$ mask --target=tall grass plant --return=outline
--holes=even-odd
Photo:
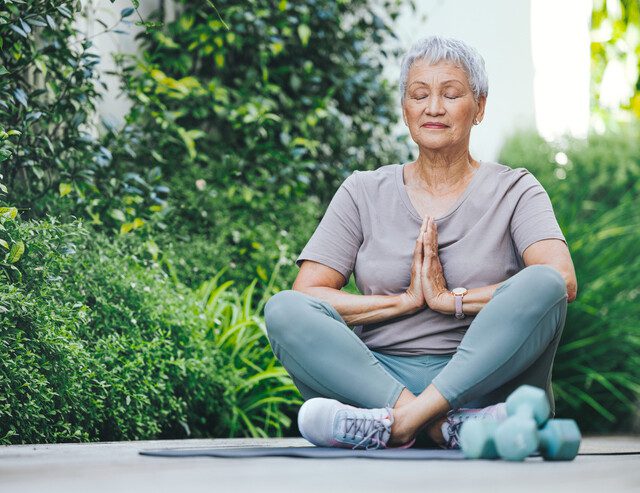
[[[631,125],[619,133],[593,134],[587,140],[567,139],[558,143],[548,143],[532,132],[514,135],[503,148],[499,161],[514,167],[526,167],[538,178],[549,194],[558,220],[568,242],[577,273],[579,287],[577,300],[570,304],[566,324],[554,365],[553,380],[558,416],[575,418],[585,432],[607,432],[631,429],[639,413],[640,401],[640,128]]]

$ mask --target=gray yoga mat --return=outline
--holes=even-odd
[[[410,460],[464,460],[463,453],[459,450],[425,449],[414,448],[403,449],[353,450],[347,449],[331,448],[308,446],[310,447],[275,447],[191,448],[153,449],[140,451],[140,455],[162,457],[208,457],[231,458],[280,457],[319,458],[352,458]],[[579,453],[580,456],[595,455],[640,455],[640,451],[620,451],[618,452],[595,452]],[[539,454],[534,454],[529,457],[539,457]]]
[[[353,458],[411,460],[465,460],[461,450],[425,449],[414,448],[403,449],[352,450],[348,449],[317,447],[311,446],[309,447],[248,447],[226,448],[186,448],[141,450],[140,455],[162,457],[211,457],[234,458],[263,457],[275,457],[322,458]]]

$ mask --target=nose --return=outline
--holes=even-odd
[[[425,113],[432,116],[436,116],[444,114],[444,107],[442,97],[437,95],[433,95],[427,99],[427,101],[425,109]]]

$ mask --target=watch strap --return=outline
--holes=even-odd
[[[465,316],[463,312],[463,295],[454,294],[455,312],[455,316],[457,319],[461,319],[465,317]]]
[[[463,297],[467,294],[468,290],[463,287],[459,287],[452,290],[451,292],[454,297],[455,317],[458,319],[462,319],[466,317],[463,311]]]

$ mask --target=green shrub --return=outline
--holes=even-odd
[[[74,43],[73,38],[78,33],[73,26],[74,13],[78,6],[75,1],[28,1],[0,0],[0,79],[0,122],[20,132],[13,156],[3,163],[4,174],[12,194],[12,199],[32,217],[41,215],[59,191],[68,191],[68,186],[75,181],[90,182],[92,173],[99,164],[102,152],[98,143],[91,135],[89,116],[96,106],[97,94],[95,66],[99,58],[90,52],[91,41]]]
[[[162,214],[168,189],[161,182],[160,168],[131,169],[124,158],[114,162],[108,146],[118,147],[122,156],[135,153],[132,149],[137,137],[134,131],[126,128],[115,137],[110,130],[104,135],[95,111],[99,97],[98,88],[105,85],[96,69],[100,59],[90,38],[78,28],[82,6],[78,0],[59,1],[49,0],[0,0],[0,121],[17,135],[10,148],[0,149],[0,170],[10,191],[10,199],[23,213],[23,218],[41,218],[48,214],[66,218],[73,216],[89,218],[103,229],[129,230],[141,227],[146,220]],[[133,7],[121,10],[119,22],[94,35],[119,31],[133,13]],[[154,221],[161,224],[161,217]]]
[[[80,222],[60,224],[55,218],[39,221],[5,220],[3,237],[26,243],[24,255],[13,265],[23,273],[20,278],[10,275],[0,277],[0,440],[4,443],[34,443],[69,441],[137,439],[167,437],[248,435],[252,436],[281,435],[290,423],[285,413],[287,406],[297,402],[297,393],[271,353],[257,311],[253,308],[251,290],[241,295],[221,288],[214,297],[206,290],[214,287],[211,281],[197,294],[172,280],[147,244],[134,235],[124,235],[114,239],[92,232]]]
[[[132,147],[139,158],[124,157],[114,148],[113,160],[127,159],[136,169],[158,164],[171,190],[167,223],[173,236],[159,243],[162,248],[193,252],[184,258],[194,284],[228,266],[227,276],[245,286],[258,276],[257,290],[261,292],[284,249],[291,264],[304,245],[339,183],[354,169],[373,168],[403,159],[408,149],[390,137],[398,117],[398,104],[388,83],[381,76],[384,63],[390,62],[392,53],[377,54],[381,41],[392,37],[392,27],[375,13],[370,0],[294,2],[247,1],[227,0],[215,3],[221,16],[198,1],[182,0],[176,20],[143,39],[144,52],[140,58],[120,57],[123,88],[134,104],[127,118],[127,128],[134,129],[139,139]],[[385,0],[382,5],[392,20],[398,14],[400,2]],[[286,271],[278,278],[279,289],[291,286],[293,271]]]
[[[569,244],[578,279],[578,298],[569,307],[567,321],[554,366],[553,379],[559,416],[575,418],[584,431],[610,431],[630,429],[640,401],[640,304],[638,300],[640,293],[640,199],[640,129],[631,126],[620,133],[589,136],[587,141],[568,139],[559,144],[547,143],[535,134],[525,133],[514,136],[504,146],[500,161],[513,167],[524,166],[534,173],[549,193],[559,222]]]

